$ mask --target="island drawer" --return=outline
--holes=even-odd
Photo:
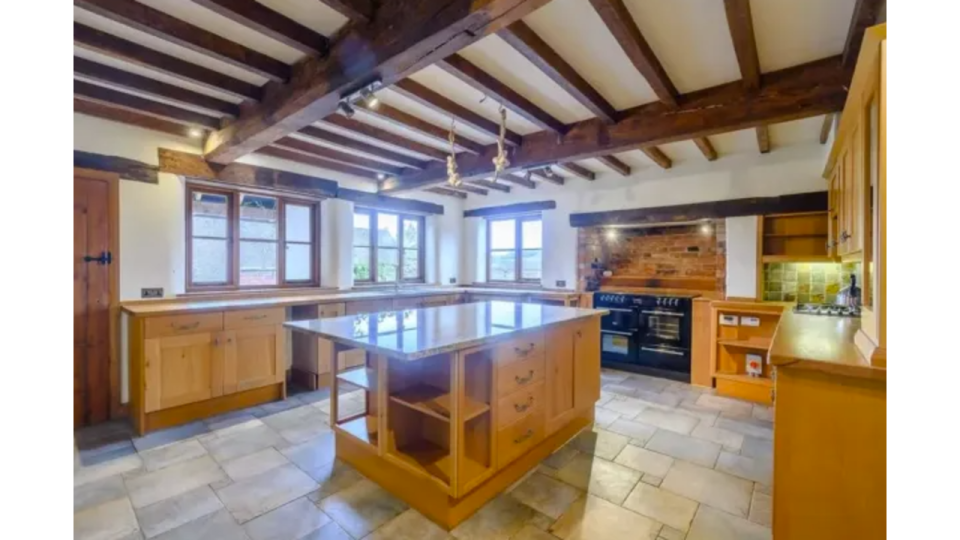
[[[266,309],[231,311],[224,313],[224,325],[225,329],[237,329],[278,324],[282,324],[285,319],[285,308],[270,308]]]
[[[538,382],[543,380],[545,372],[545,360],[543,354],[507,364],[501,364],[497,366],[498,395],[502,397],[525,388],[531,387]]]
[[[158,337],[182,335],[223,330],[223,312],[214,313],[207,313],[154,317],[147,318],[145,322],[144,337],[148,339]]]
[[[504,397],[499,399],[498,406],[499,414],[498,427],[502,428],[511,424],[525,416],[539,411],[543,406],[544,386],[544,382],[539,382],[532,386],[527,388],[522,388]]]
[[[542,408],[529,415],[498,431],[498,450],[497,467],[501,468],[507,465],[530,449],[543,439],[545,430],[545,418]]]
[[[515,362],[524,360],[536,357],[543,358],[544,352],[543,332],[533,332],[503,343],[495,347],[494,352],[494,359],[501,366]]]

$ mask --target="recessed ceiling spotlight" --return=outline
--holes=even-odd
[[[548,176],[552,176],[554,175],[554,171],[552,170],[551,166],[546,166],[544,169],[544,170]]]
[[[351,105],[345,101],[340,101],[338,105],[338,112],[344,116],[348,118],[352,118],[356,112]]]
[[[380,103],[378,98],[368,89],[363,89],[360,94],[366,106],[371,109],[376,109]]]
[[[188,135],[192,138],[201,138],[203,135],[203,131],[197,128],[190,128],[188,131]]]
[[[607,229],[605,236],[608,241],[616,241],[618,238],[619,234],[617,230],[615,229]]]
[[[377,176],[378,180],[382,180],[386,179],[386,175],[383,173],[378,173]]]
[[[705,235],[708,235],[712,233],[712,228],[710,224],[708,223],[704,223],[701,227],[701,233]]]

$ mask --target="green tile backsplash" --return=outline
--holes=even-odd
[[[855,274],[858,287],[862,287],[860,265],[859,261],[851,263],[768,263],[764,265],[764,301],[794,301],[800,303],[835,303],[838,291],[850,285],[850,275]]]

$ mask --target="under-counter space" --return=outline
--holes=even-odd
[[[852,377],[886,380],[886,366],[873,365],[861,355],[854,342],[854,338],[860,327],[860,319],[856,318],[823,316],[797,313],[787,309],[783,314],[770,349],[769,358],[771,365],[815,370]]]

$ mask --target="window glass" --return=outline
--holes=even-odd
[[[492,221],[490,227],[490,245],[491,249],[513,249],[516,245],[515,231],[516,223],[514,219],[502,220]]]
[[[377,282],[388,282],[397,281],[399,277],[399,249],[379,248],[377,251]]]
[[[512,250],[508,251],[492,251],[490,254],[490,279],[500,281],[512,281],[516,280],[516,252]]]
[[[278,201],[274,198],[247,194],[241,194],[240,203],[240,238],[247,239],[257,239],[274,240],[278,239],[279,219]]]
[[[542,278],[542,222],[539,218],[525,217],[523,218],[489,220],[488,281],[536,281]]]
[[[307,206],[291,204],[287,204],[285,208],[285,238],[287,242],[310,243],[312,236],[311,207]]]
[[[399,247],[399,238],[398,215],[379,213],[377,215],[377,245],[380,247]]]
[[[353,271],[355,281],[392,282],[403,280],[422,280],[422,270],[420,262],[421,239],[423,232],[423,218],[367,209],[354,211]]]
[[[191,273],[193,282],[199,284],[222,284],[228,281],[227,263],[228,257],[227,240],[222,240],[199,238],[194,238],[192,242],[191,261]]]
[[[277,269],[277,246],[276,242],[240,241],[239,246],[239,286],[264,286],[277,285],[278,274]]]

